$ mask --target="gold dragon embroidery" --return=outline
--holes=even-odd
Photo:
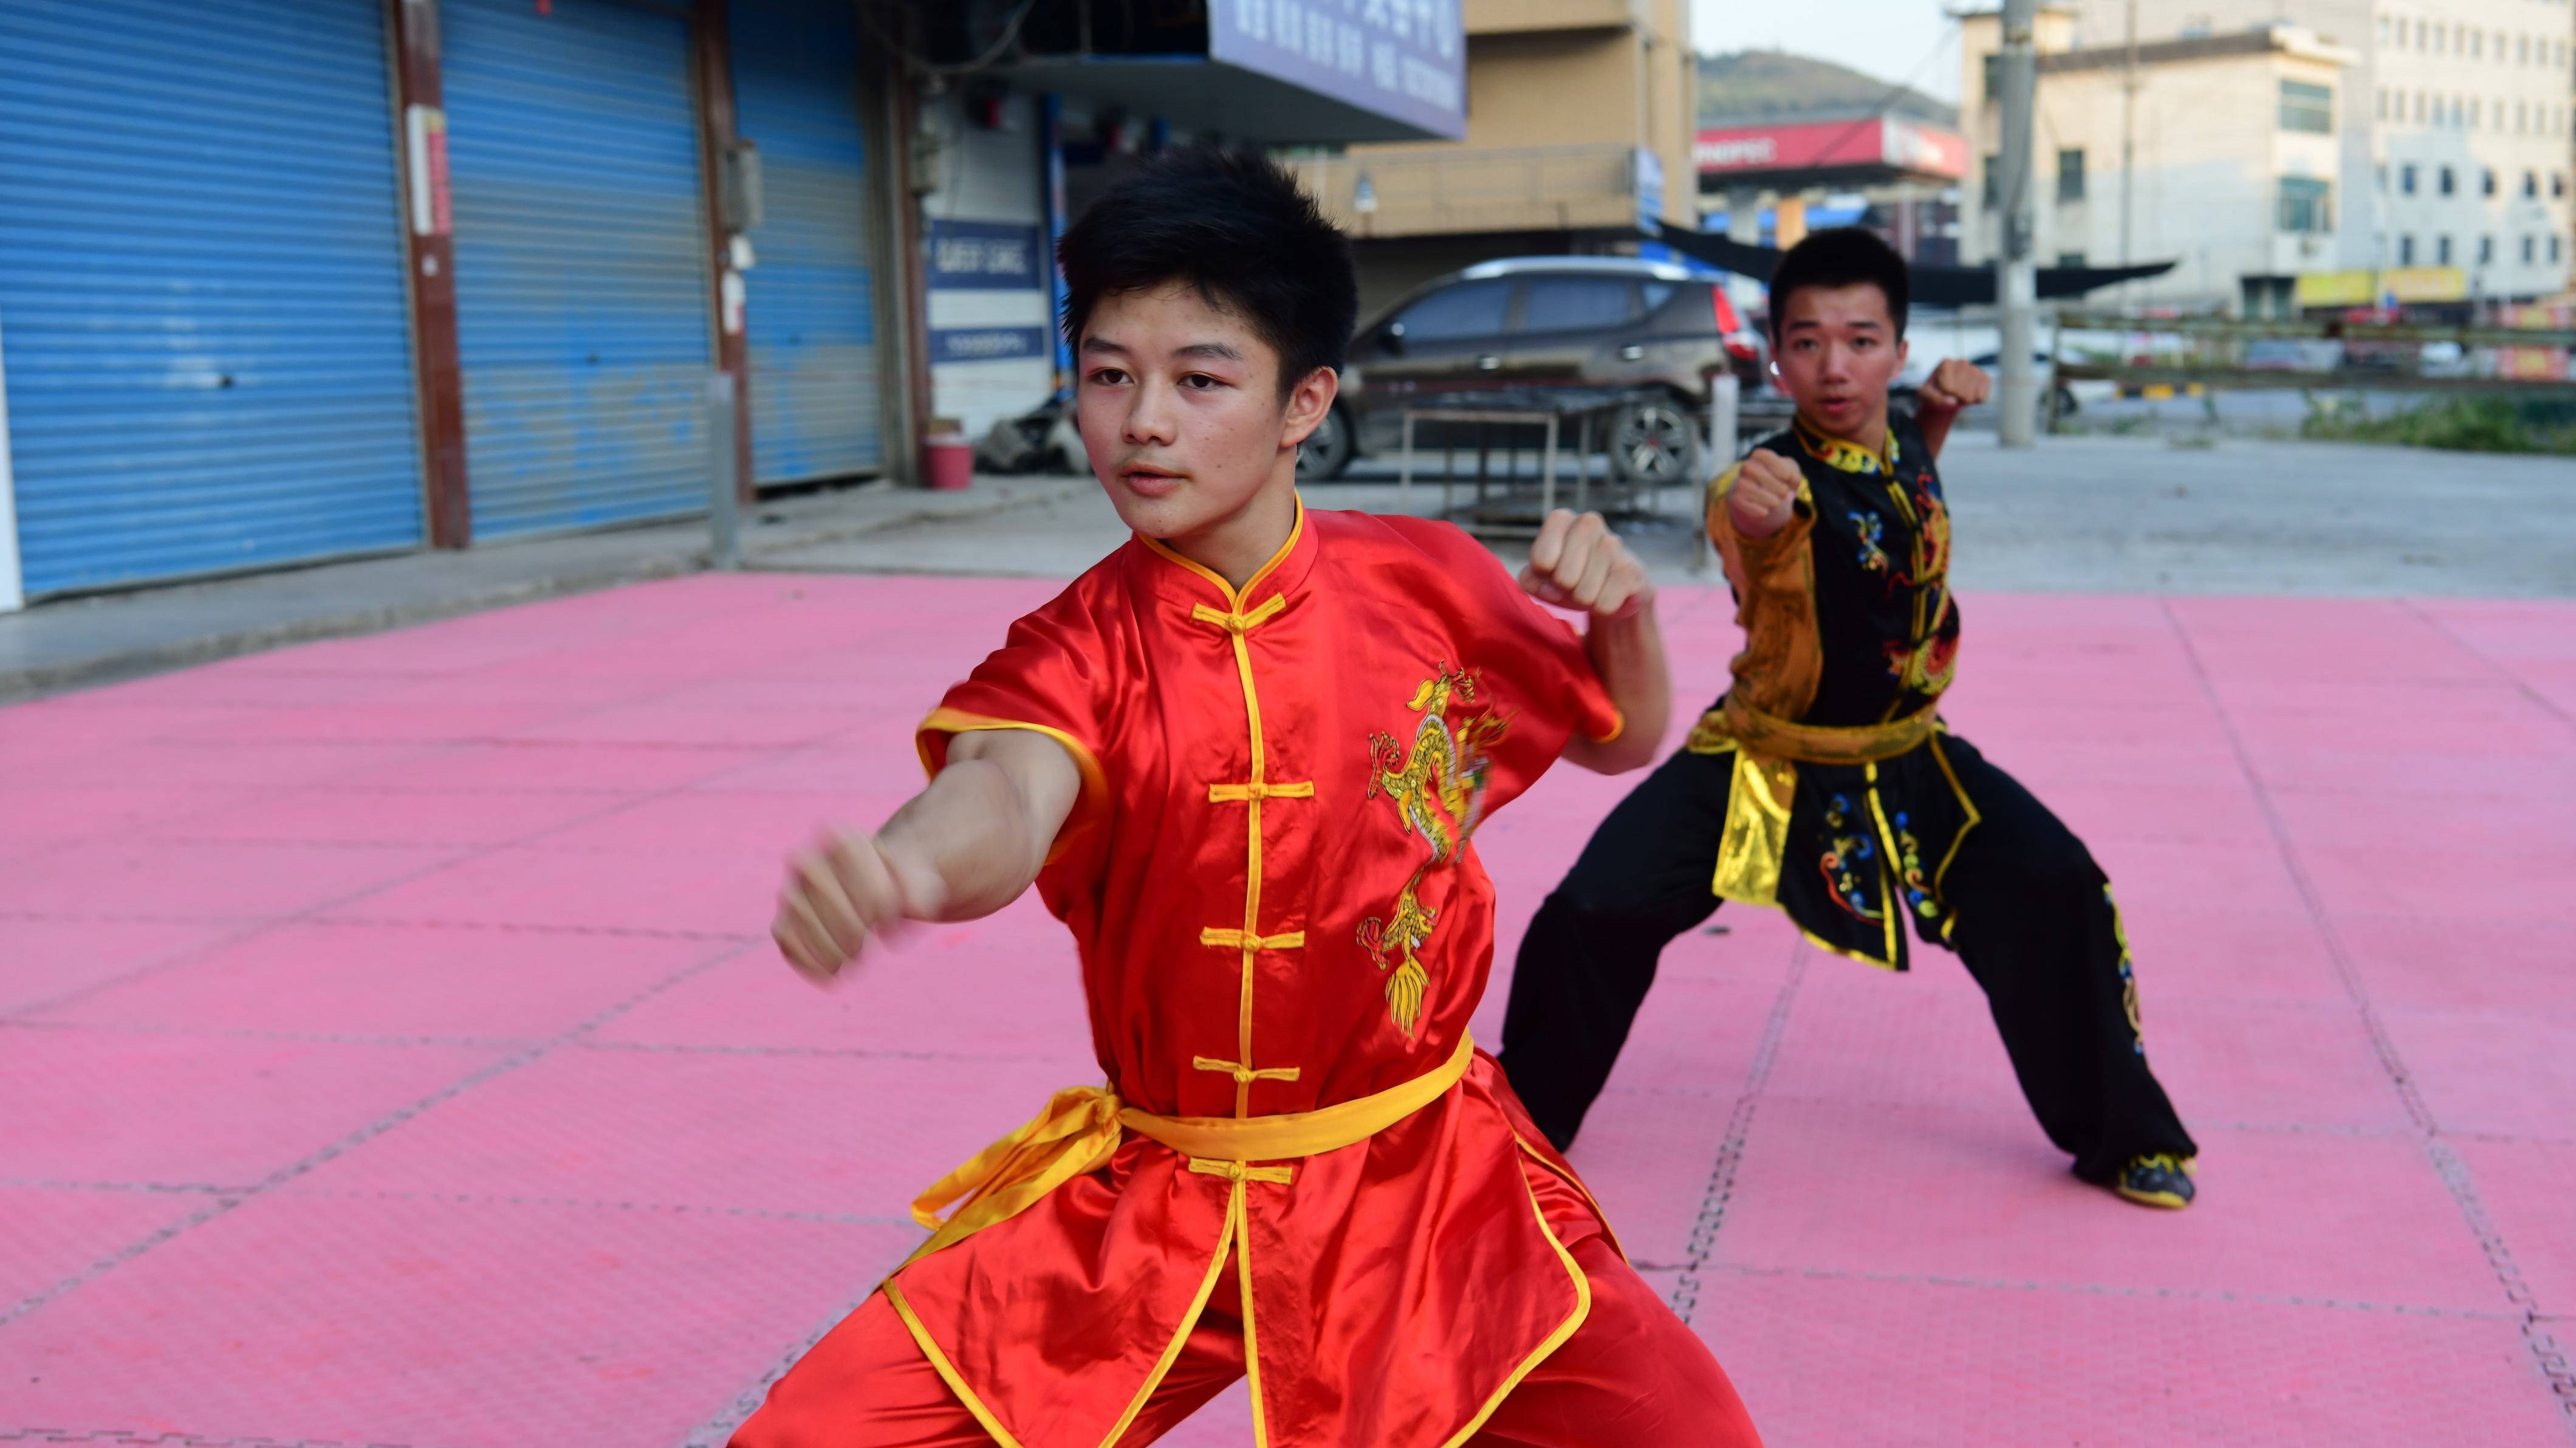
[[[1489,708],[1452,727],[1447,715],[1454,704],[1474,704],[1479,690],[1474,675],[1442,660],[1405,707],[1421,714],[1408,752],[1392,734],[1371,733],[1372,771],[1366,797],[1373,800],[1383,793],[1395,803],[1405,833],[1418,835],[1430,846],[1431,856],[1403,886],[1388,917],[1370,917],[1359,926],[1359,940],[1382,971],[1389,972],[1385,992],[1393,1024],[1409,1039],[1417,1034],[1429,983],[1428,971],[1416,953],[1428,944],[1438,912],[1422,904],[1419,892],[1432,870],[1453,864],[1479,822],[1492,765],[1487,750],[1506,733],[1507,720]]]

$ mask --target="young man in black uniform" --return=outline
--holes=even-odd
[[[1537,1123],[1560,1148],[1570,1143],[1610,1072],[1668,941],[1707,918],[1722,898],[1783,908],[1814,943],[1873,964],[1905,970],[1908,932],[1956,951],[1984,991],[2022,1088],[2049,1138],[2073,1156],[2076,1175],[2138,1203],[2180,1209],[2192,1202],[2195,1146],[2149,1069],[2139,1037],[2136,979],[2108,880],[2080,841],[2023,787],[1942,725],[1935,710],[1955,671],[1961,623],[1946,581],[1951,529],[1934,460],[1959,410],[1986,397],[1987,378],[1964,361],[1945,360],[1921,390],[1914,418],[1889,417],[1887,387],[1905,357],[1906,264],[1871,233],[1843,228],[1814,233],[1784,257],[1770,285],[1779,376],[1799,406],[1795,422],[1717,480],[1707,516],[1747,633],[1729,688],[1680,751],[1616,807],[1528,928],[1512,982],[1501,1063]]]

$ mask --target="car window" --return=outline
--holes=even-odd
[[[1535,332],[1606,328],[1630,323],[1643,315],[1634,281],[1624,277],[1540,276],[1529,281],[1521,330]]]
[[[1643,297],[1643,312],[1650,315],[1663,307],[1677,289],[1674,284],[1660,281],[1649,281],[1640,283]]]
[[[1417,300],[1397,318],[1407,341],[1416,343],[1497,335],[1503,332],[1510,284],[1504,281],[1477,281],[1448,287]]]

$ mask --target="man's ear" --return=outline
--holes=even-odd
[[[1290,391],[1283,418],[1282,447],[1294,447],[1307,439],[1326,417],[1338,393],[1338,372],[1329,366],[1312,370]]]
[[[1908,364],[1910,353],[1910,341],[1900,335],[1895,346],[1896,369],[1900,374]]]

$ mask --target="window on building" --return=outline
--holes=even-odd
[[[2000,72],[2000,64],[2002,57],[1998,54],[1987,54],[1981,58],[1982,85],[1983,99],[1988,104],[1998,103],[2002,96],[2002,86]]]
[[[2061,204],[2085,200],[2085,152],[2079,149],[2061,149],[2057,154],[2057,199]]]
[[[2521,194],[2528,199],[2536,199],[2539,191],[2538,178],[2535,172],[2527,170],[2524,176]],[[2493,194],[2492,187],[2488,194]]]
[[[2436,239],[2436,265],[2449,266],[2453,260],[2452,237],[2445,235]]]
[[[2285,79],[2279,85],[2279,124],[2282,130],[2328,134],[2333,131],[2332,90],[2324,85]]]
[[[2562,172],[2552,172],[2550,180],[2550,191],[2553,199],[2563,198],[2566,193],[2566,175]]]
[[[2389,119],[2389,93],[2387,88],[2383,86],[2377,88],[2375,118],[2381,120]]]
[[[2527,35],[2517,38],[2515,59],[2517,64],[2528,64],[2530,60],[2530,38]]]
[[[2536,255],[2536,237],[2527,234],[2522,238],[2521,259],[2524,265],[2528,266],[2534,263]]]
[[[1981,205],[1990,211],[2000,206],[2000,155],[1991,153],[1984,156],[1981,168],[1982,183],[1981,190]]]
[[[2080,269],[2088,265],[2086,254],[2081,251],[2058,252],[2055,265],[2061,268]]]
[[[2456,181],[2454,169],[2449,166],[2442,166],[2438,172],[2438,193],[2443,196],[2453,196],[2456,192]]]
[[[2416,255],[2415,238],[2411,235],[2403,235],[2399,239],[2398,261],[2401,266],[2410,266],[2414,264]]]
[[[2482,184],[2481,195],[2491,197],[2497,194],[2498,184],[2496,172],[2491,168],[2484,168],[2482,174]]]
[[[2277,223],[2278,230],[2294,233],[2321,233],[2331,230],[2330,203],[2330,183],[2313,178],[2285,177],[2279,181]]]
[[[2434,25],[2432,32],[2431,52],[2435,54],[2444,54],[2447,50],[2449,29],[2448,25]]]
[[[2426,49],[2427,43],[2427,22],[2419,18],[2415,23],[2414,30],[2415,42],[2413,47],[2419,51]]]
[[[2479,237],[2478,262],[2482,265],[2491,264],[2494,259],[2494,238],[2490,235]]]
[[[2561,256],[2561,237],[2554,233],[2549,237],[2548,250],[2548,258],[2551,263],[2557,263]]]
[[[2471,98],[2468,103],[2467,114],[2467,127],[2475,130],[2483,124],[2482,111],[2482,101],[2477,98]]]
[[[1622,277],[1542,276],[1528,282],[1520,330],[1531,333],[1612,327],[1635,320],[1643,312],[1632,281]]]
[[[2405,163],[2400,170],[2400,188],[2402,195],[2416,195],[2418,188],[2418,178],[2417,167],[2412,163]]]
[[[2383,162],[2377,165],[2375,169],[2375,180],[2377,192],[2384,195],[2389,191],[2389,170],[2387,164]]]
[[[2413,116],[2414,121],[2420,124],[2426,120],[2426,97],[2424,93],[2419,91],[2415,95],[2414,99]]]
[[[2470,55],[2472,59],[2482,59],[2484,54],[2484,34],[2482,30],[2470,32]]]

